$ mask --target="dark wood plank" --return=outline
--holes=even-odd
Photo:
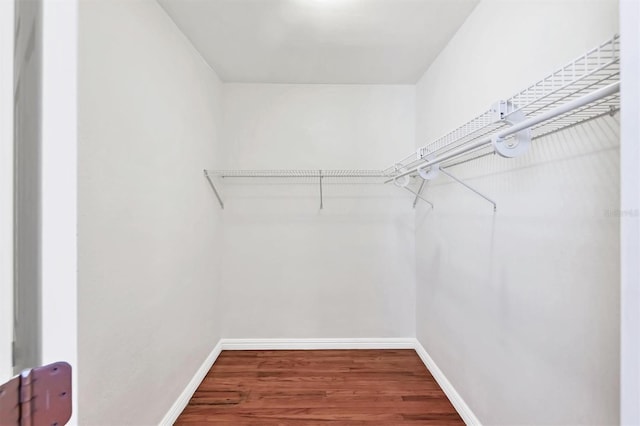
[[[223,351],[175,424],[180,425],[206,424],[253,425],[311,425],[331,423],[336,425],[373,424],[393,425],[400,424],[427,425],[464,425],[458,414],[413,350],[320,350],[316,351]]]

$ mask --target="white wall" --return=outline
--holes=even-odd
[[[635,0],[622,0],[620,4],[621,50],[621,76],[622,80],[621,107],[621,211],[627,212],[621,221],[621,369],[621,425],[640,425],[640,265],[638,261],[640,254],[640,171],[640,150],[637,143],[640,138],[640,41],[640,3]]]
[[[410,337],[415,333],[413,214],[411,195],[391,186],[385,187],[324,185],[324,210],[319,210],[318,185],[242,185],[225,183],[224,240],[224,337],[237,338]],[[415,90],[413,86],[224,84],[224,138],[226,167],[245,169],[330,169],[346,168],[379,169],[386,167],[390,161],[412,150],[414,137]]]
[[[79,154],[78,165],[79,323],[80,423],[95,425],[130,424],[158,424],[220,338],[218,312],[220,212],[201,170],[217,166],[221,83],[155,1],[106,1],[88,0],[80,2],[79,63]]]
[[[609,213],[619,207],[619,141],[618,118],[609,117],[537,141],[528,155],[512,160],[490,157],[450,170],[498,201],[498,211],[494,216],[490,204],[443,177],[426,192],[435,204],[434,212],[421,207],[416,216],[417,308],[417,337],[483,424],[613,424],[619,421],[619,266],[619,217]],[[509,1],[485,0],[480,3],[417,85],[416,146],[421,146],[486,110],[494,101],[514,94],[617,32],[617,2],[604,0],[546,1]]]

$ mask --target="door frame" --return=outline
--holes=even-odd
[[[0,383],[12,376],[13,306],[13,168],[13,101],[14,97],[13,90],[14,83],[13,72],[14,50],[14,0],[0,0]]]
[[[79,0],[43,0],[42,137],[42,273],[42,363],[65,361],[73,366],[73,415],[69,424],[77,424],[78,406],[77,239],[77,162],[78,24]],[[13,307],[14,227],[14,143],[13,137],[14,117],[14,52],[15,0],[0,0],[0,383],[12,376]]]
[[[72,384],[73,413],[68,425],[78,424],[78,291],[77,282],[78,267],[77,256],[77,194],[78,114],[78,34],[79,0],[43,0],[42,17],[42,145],[41,161],[42,221],[41,227],[42,307],[42,363],[46,364],[58,361],[67,361],[73,367]]]

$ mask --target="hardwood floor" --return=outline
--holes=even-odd
[[[362,424],[394,425],[398,424],[451,425],[465,425],[438,385],[413,350],[318,350],[314,351],[223,351],[177,421],[176,425],[210,424],[247,425],[273,425]]]

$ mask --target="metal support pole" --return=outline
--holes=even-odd
[[[224,204],[218,191],[209,174],[207,170],[204,170],[204,174],[208,181],[222,209],[224,209]]]
[[[492,204],[494,212],[497,210],[497,206],[495,202],[491,199],[481,193],[461,180],[451,174],[444,169],[440,169],[441,172],[468,189],[486,200]]]
[[[426,180],[422,180],[421,184],[416,194],[413,204],[413,205],[414,210],[416,206],[424,187]],[[432,206],[433,208],[433,205]]]
[[[323,180],[322,170],[319,170],[319,184],[320,202],[320,208],[322,211],[323,207],[323,195],[322,178]]]

